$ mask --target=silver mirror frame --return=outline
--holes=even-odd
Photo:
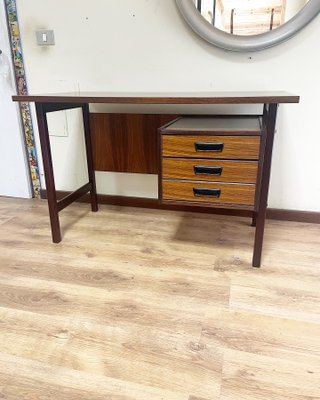
[[[233,35],[222,31],[212,26],[198,11],[194,4],[193,0],[176,0],[177,5],[182,15],[186,21],[195,32],[205,40],[214,45],[227,50],[241,52],[250,52],[262,50],[276,45],[287,40],[296,34],[302,29],[318,15],[320,11],[320,0],[311,0],[304,6],[302,10],[291,19],[281,26],[271,31],[261,34],[249,36]]]

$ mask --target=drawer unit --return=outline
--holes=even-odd
[[[256,183],[258,167],[258,161],[233,161],[202,159],[170,158],[162,158],[162,179],[189,180],[206,181],[227,182]]]
[[[183,117],[160,129],[160,149],[161,173],[159,178],[160,192],[160,201],[165,202],[171,202],[209,207],[244,208],[255,211],[256,190],[259,185],[259,167],[262,139],[260,121],[258,117],[190,117]]]
[[[260,136],[217,136],[189,135],[162,135],[162,157],[185,157],[206,158],[233,159],[258,160],[260,147]]]
[[[255,245],[253,259],[253,266],[260,266],[262,243],[268,191],[268,183],[271,161],[272,142],[268,142],[269,135],[273,141],[276,107],[272,105],[270,107],[264,106],[263,114],[259,116],[229,116],[209,117],[189,116],[180,118],[159,129],[159,157],[160,163],[159,186],[159,200],[164,204],[181,207],[201,207],[225,209],[231,209],[234,214],[248,214],[252,216],[252,225],[256,226]]]
[[[209,203],[221,203],[231,205],[233,204],[250,206],[254,206],[255,185],[249,184],[219,183],[206,182],[188,181],[184,181],[164,180],[162,184],[162,194],[164,200],[169,200],[194,202]]]

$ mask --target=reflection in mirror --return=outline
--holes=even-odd
[[[254,35],[263,33],[275,29],[289,20],[299,12],[306,4],[310,0],[193,0],[195,5],[204,18],[215,27],[221,30],[232,34],[241,35]]]

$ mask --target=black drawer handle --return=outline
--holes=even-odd
[[[195,175],[206,175],[221,176],[223,168],[221,167],[214,167],[198,166],[194,166],[194,171]]]
[[[193,188],[193,192],[195,197],[206,197],[215,198],[219,198],[221,194],[221,190],[219,189],[198,188]]]
[[[207,142],[209,143],[203,142],[196,142],[194,143],[195,147],[195,150],[198,152],[222,152],[224,147],[224,143],[213,143]]]

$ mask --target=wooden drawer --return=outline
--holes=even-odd
[[[192,159],[170,158],[163,158],[162,163],[162,173],[163,179],[195,180],[200,181],[230,182],[249,183],[256,183],[258,166],[258,161],[234,161],[214,160]]]
[[[228,204],[247,205],[254,206],[255,190],[255,185],[245,184],[235,184],[204,182],[180,181],[162,180],[162,196],[163,200],[188,201],[195,202],[218,203]]]
[[[165,157],[184,157],[207,158],[237,159],[258,160],[259,158],[260,142],[260,136],[222,136],[178,135],[162,135],[162,155]]]

